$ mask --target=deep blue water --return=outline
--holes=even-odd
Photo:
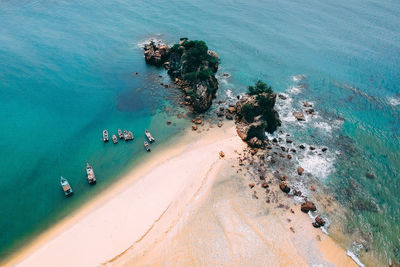
[[[156,37],[171,43],[182,37],[205,40],[211,48],[217,51],[221,59],[221,71],[233,75],[226,81],[222,81],[218,97],[223,98],[230,92],[235,94],[244,92],[246,86],[258,79],[266,80],[279,92],[294,92],[294,101],[308,100],[314,103],[320,117],[320,121],[310,121],[311,128],[291,129],[300,140],[328,146],[334,153],[328,172],[315,172],[343,205],[349,209],[348,223],[344,230],[367,237],[372,251],[379,251],[383,261],[390,257],[400,259],[400,199],[398,195],[400,162],[399,152],[400,98],[400,2],[391,0],[377,1],[354,0],[350,1],[180,1],[1,1],[0,6],[0,179],[0,252],[2,257],[13,251],[14,244],[34,231],[39,231],[61,218],[93,194],[97,194],[127,168],[129,162],[144,156],[142,148],[142,128],[153,126],[157,135],[166,140],[180,129],[179,124],[169,128],[165,127],[166,116],[162,111],[169,103],[163,99],[168,92],[153,77],[161,71],[145,66],[139,44],[150,37]],[[131,144],[105,145],[99,141],[103,127],[115,131],[119,128],[130,128],[138,138]],[[87,186],[83,171],[86,160],[92,162],[99,180],[109,181],[92,188]],[[58,178],[61,174],[69,178],[76,192],[75,197],[66,201],[59,190]],[[301,85],[292,77],[300,74],[307,76]],[[366,179],[365,172],[374,172],[375,179]],[[354,185],[352,194],[342,188]],[[290,128],[289,118],[282,127]],[[360,200],[370,203],[359,207]],[[285,109],[296,109],[296,103]],[[375,204],[379,209],[367,208]],[[308,138],[300,133],[312,135]]]

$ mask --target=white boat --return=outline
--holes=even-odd
[[[96,182],[96,180],[94,172],[92,167],[87,163],[86,168],[87,177],[89,184],[95,184]]]
[[[133,134],[131,131],[124,130],[123,134],[125,141],[133,140],[134,139]]]
[[[112,137],[113,143],[116,144],[118,143],[118,140],[115,134],[113,134]]]
[[[108,142],[109,141],[109,137],[108,132],[107,130],[103,130],[103,140],[104,142]]]
[[[145,141],[144,140],[144,145],[146,150],[147,150],[149,153],[151,149],[149,144]]]
[[[73,194],[72,188],[71,187],[69,183],[66,179],[61,176],[60,182],[65,195],[65,196],[69,196]]]
[[[150,132],[146,129],[145,132],[146,137],[148,138],[149,142],[151,142],[155,141],[155,138],[153,138]]]

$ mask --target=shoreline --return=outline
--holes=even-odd
[[[168,146],[163,147],[157,154],[151,157],[148,163],[144,163],[138,166],[133,166],[131,170],[127,171],[119,181],[114,184],[100,196],[94,198],[77,210],[68,218],[61,221],[37,237],[29,244],[17,252],[4,262],[4,266],[20,266],[24,266],[24,262],[30,258],[44,247],[58,239],[66,232],[70,231],[74,227],[79,224],[87,217],[100,210],[111,201],[117,198],[131,187],[135,185],[148,171],[163,163],[168,163],[173,158],[177,157],[187,149],[199,142],[208,142],[202,137],[208,133],[204,131],[200,134],[191,131],[188,128],[177,143],[177,138],[172,138],[168,143],[174,143],[174,147]],[[225,126],[221,128],[216,128],[218,132],[224,133],[229,128]],[[217,135],[208,135],[211,142],[218,140]],[[218,153],[214,153],[216,156],[218,159]],[[210,131],[214,130],[211,127]]]
[[[176,149],[170,146],[175,141],[179,138],[172,137],[167,142],[167,144],[162,144],[159,151],[154,152],[145,160],[150,160],[151,162],[147,164],[143,163],[139,166],[132,165],[124,172],[120,176],[116,182],[111,184],[108,189],[104,190],[101,194],[96,196],[85,203],[79,208],[73,211],[69,217],[61,220],[53,225],[49,229],[42,232],[36,237],[30,240],[27,245],[23,246],[17,251],[13,253],[10,257],[6,258],[4,262],[0,262],[0,266],[7,266],[11,265],[13,266],[19,263],[44,244],[52,240],[64,231],[72,226],[89,213],[101,207],[105,203],[110,200],[124,190],[124,187],[135,182],[136,178],[130,176],[141,173],[146,167],[148,168],[163,160],[163,152],[167,150],[172,152],[177,152],[178,148]],[[190,139],[189,137],[185,136],[181,141],[180,145],[184,145],[184,142]]]
[[[149,158],[149,162],[133,167],[115,184],[100,196],[95,198],[74,213],[71,217],[60,222],[34,240],[28,245],[5,262],[5,266],[45,266],[53,263],[60,266],[59,257],[66,253],[78,265],[92,266],[105,265],[120,266],[120,263],[132,258],[131,252],[133,247],[146,253],[158,244],[166,245],[168,240],[178,232],[177,226],[182,224],[182,220],[187,222],[202,203],[206,201],[215,182],[225,169],[235,169],[222,164],[229,162],[233,163],[237,158],[237,152],[245,148],[245,143],[237,136],[233,122],[226,122],[222,128],[213,127],[199,132],[187,130],[183,138],[173,146],[165,146],[153,156]],[[324,236],[323,240],[329,240],[320,245],[318,251],[322,253],[329,262],[336,262],[339,258],[351,266],[357,266],[348,263],[348,257],[345,250],[337,244],[328,236]],[[298,224],[298,228],[313,229],[307,215],[299,213],[295,217],[302,217]],[[336,254],[332,255],[326,247],[335,248]],[[226,154],[222,159],[218,154],[221,150]],[[288,236],[291,232],[286,229],[283,235]],[[310,233],[306,231],[301,235],[310,237]],[[168,180],[161,181],[161,177],[168,177]],[[72,265],[70,260],[63,265]],[[278,218],[275,211],[272,218]],[[172,137],[171,143],[178,140]],[[318,230],[309,230],[321,234]],[[181,171],[176,173],[177,167]]]

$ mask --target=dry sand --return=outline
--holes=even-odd
[[[300,212],[292,213],[267,207],[265,203],[252,199],[245,180],[235,175],[235,170],[232,166],[237,156],[235,150],[241,151],[245,145],[236,134],[232,123],[227,123],[223,128],[213,128],[200,134],[190,131],[185,138],[173,147],[165,149],[150,160],[130,172],[107,192],[87,205],[71,217],[44,234],[13,258],[8,265],[25,266],[97,266],[101,265],[124,266],[213,266],[217,265],[232,266],[307,266],[315,263],[335,266],[355,266],[343,249],[335,244],[332,239],[313,228],[307,215]],[[218,153],[222,150],[226,156],[221,158]],[[317,240],[316,235],[322,236],[322,241]],[[288,227],[294,227],[295,233],[291,231]]]

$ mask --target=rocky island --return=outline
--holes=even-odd
[[[164,43],[157,46],[152,42],[144,46],[146,63],[158,66],[163,65],[168,71],[168,73],[176,85],[184,91],[186,96],[185,99],[186,103],[193,108],[193,111],[200,113],[209,109],[218,88],[218,82],[214,74],[218,71],[219,59],[216,52],[208,49],[208,47],[204,41],[192,41],[182,37],[179,42],[170,49]]]
[[[266,145],[265,138],[265,132],[272,133],[281,125],[278,112],[274,108],[276,100],[276,96],[271,87],[259,79],[254,86],[248,86],[248,92],[237,101],[236,106],[236,126],[237,132],[241,139],[247,142],[251,147],[261,147]]]

